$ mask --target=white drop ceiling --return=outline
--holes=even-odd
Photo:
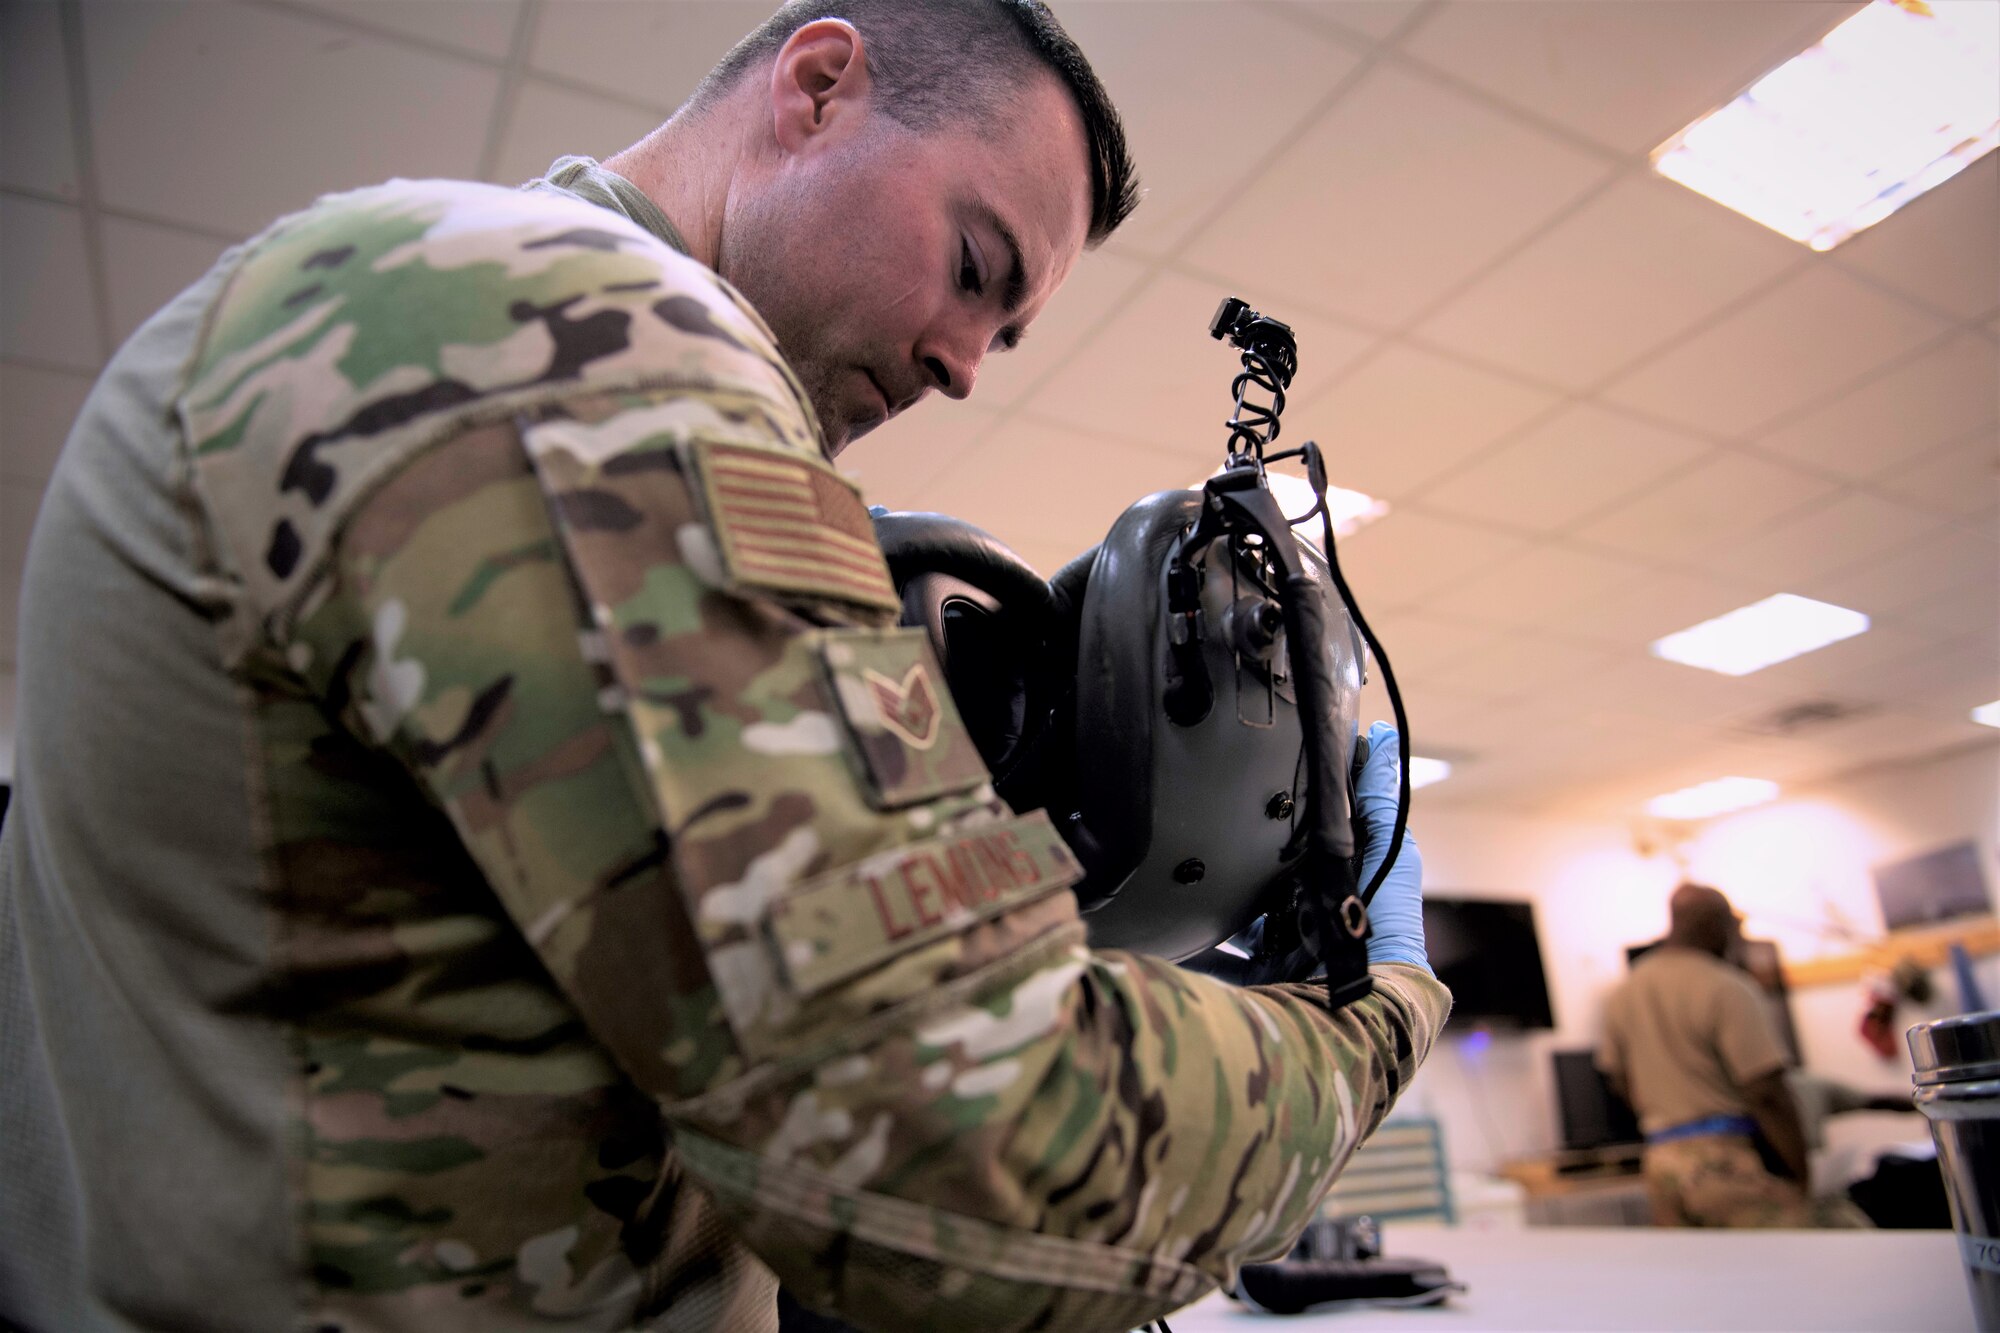
[[[1457,765],[1418,805],[1625,819],[1656,793],[1731,773],[1795,783],[1995,740],[1966,713],[2000,694],[2000,161],[1994,155],[1831,254],[1817,255],[1650,174],[1647,151],[1858,8],[1812,0],[1097,0],[1057,6],[1122,106],[1150,195],[1126,229],[1083,264],[1019,353],[990,363],[970,403],[929,402],[842,457],[875,501],[955,512],[1003,536],[1046,572],[1096,541],[1131,499],[1197,479],[1218,459],[1232,361],[1204,332],[1219,297],[1237,293],[1299,330],[1301,371],[1285,417],[1287,439],[1320,439],[1338,482],[1388,499],[1393,513],[1342,545],[1357,592],[1400,669],[1418,747]],[[404,174],[523,180],[563,151],[608,155],[656,124],[765,5],[684,0],[10,0],[0,8],[0,737],[13,726],[14,606],[31,517],[68,421],[115,343],[229,243],[322,192]],[[1650,639],[1782,590],[1833,600],[1875,617],[1870,634],[1737,680],[1649,658]],[[1823,697],[1855,708],[1851,718],[1783,737],[1759,726],[1775,709]]]

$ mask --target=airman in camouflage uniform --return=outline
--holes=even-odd
[[[1442,1025],[1448,996],[1421,968],[1377,966],[1375,996],[1332,1014],[1313,985],[1236,990],[1150,958],[1088,950],[1069,886],[1077,867],[1045,818],[998,802],[919,633],[893,628],[896,602],[859,497],[825,460],[815,410],[756,312],[664,236],[578,199],[453,183],[403,182],[324,200],[238,249],[139,333],[99,383],[53,486],[30,566],[24,621],[22,783],[0,850],[0,1315],[36,1328],[772,1328],[774,1284],[873,1328],[1124,1330],[1200,1296],[1248,1260],[1283,1254],[1356,1144],[1383,1117]]]

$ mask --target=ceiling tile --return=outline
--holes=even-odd
[[[934,499],[939,480],[962,462],[1000,420],[1000,414],[973,404],[930,398],[851,444],[839,454],[839,471],[861,486],[865,502],[897,509],[928,510],[939,508]]]
[[[1444,4],[1400,44],[1400,49],[1517,106],[1546,117],[1611,148],[1634,154],[1647,152],[1695,118],[1730,99],[1762,73],[1816,40],[1860,6],[1841,3],[1799,3],[1795,0],[1733,0],[1729,4],[1605,3],[1600,0],[1512,0],[1508,3]]]
[[[1547,691],[1586,674],[1601,671],[1620,661],[1623,655],[1612,649],[1558,641],[1541,634],[1511,634],[1437,674],[1433,679],[1438,686],[1470,697],[1517,701]]]
[[[514,185],[539,177],[560,156],[577,153],[602,159],[624,149],[657,127],[658,115],[530,78],[519,86],[492,177],[494,183]]]
[[[1975,432],[1969,439],[1934,452],[1912,462],[1890,468],[1875,479],[1875,485],[1913,503],[1940,512],[1970,518],[1991,516],[2000,505],[2000,437],[1990,428]]]
[[[0,480],[37,486],[52,474],[58,454],[92,384],[91,377],[0,363],[0,402],[6,405],[0,413]]]
[[[1554,532],[1677,471],[1714,448],[1703,440],[1588,403],[1572,406],[1418,494],[1424,506],[1542,532]]]
[[[1968,633],[1962,626],[1919,626],[1940,636],[1939,653],[1976,652],[1984,663],[1984,672],[2000,671],[2000,613],[1967,622],[1972,626]],[[1985,586],[1989,608],[2000,612],[2000,564],[1996,564],[1994,575]]]
[[[1476,773],[1508,771],[1519,757],[1532,753],[1537,736],[1537,722],[1527,710],[1510,701],[1476,698],[1460,699],[1429,690],[1409,713],[1414,754],[1446,759],[1455,767],[1448,783],[1459,783]],[[1385,707],[1359,716],[1370,722],[1379,714],[1386,720],[1393,720],[1393,713]]]
[[[1211,271],[1240,274],[1277,290],[1299,290],[1317,307],[1381,327],[1401,327],[1606,177],[1604,161],[1557,141],[1450,89],[1396,68],[1377,66],[1269,167],[1216,222],[1193,238],[1185,257]]]
[[[1302,24],[1359,36],[1378,41],[1387,39],[1408,22],[1429,0],[1281,0],[1272,6],[1274,12],[1283,12]]]
[[[47,3],[14,3],[0,6],[0,124],[8,127],[0,137],[0,184],[74,198],[78,193],[59,6]]]
[[[1843,699],[1853,692],[1854,679],[1885,664],[1906,660],[1916,653],[1936,649],[1940,641],[1935,635],[1913,628],[1882,623],[1861,634],[1781,662],[1752,674],[1761,683],[1775,687],[1791,702],[1824,697]]]
[[[981,526],[1037,563],[1048,575],[1057,565],[1102,540],[1116,519],[1134,502],[1155,491],[1184,486],[1188,481],[1175,459],[1139,445],[1093,437],[1052,425],[1013,417],[979,440],[941,479],[926,487],[935,508]]]
[[[497,60],[507,57],[523,0],[393,0],[289,0],[298,7],[456,48]]]
[[[168,300],[206,273],[226,247],[215,239],[182,231],[108,217],[101,222],[106,282],[110,297],[113,340],[121,343]]]
[[[1318,422],[1327,451],[1329,474],[1336,484],[1393,500],[1406,496],[1557,404],[1556,396],[1542,389],[1399,342],[1370,360],[1330,390],[1304,401],[1296,414],[1306,422]]]
[[[1903,710],[1885,710],[1803,737],[1788,744],[1820,759],[1810,777],[1801,774],[1797,783],[1825,781],[1871,766],[1928,756],[1971,742],[1983,741],[1982,728],[1966,719],[1955,721],[1925,718]]]
[[[1583,630],[1578,617],[1583,608],[1595,604],[1623,585],[1636,584],[1650,573],[1647,567],[1629,560],[1545,544],[1428,598],[1423,604],[1424,611],[1485,623],[1567,634]]]
[[[1925,348],[1908,360],[1755,440],[1759,448],[1855,477],[1882,475],[1896,466],[2000,421],[2000,349],[1977,334],[1960,333]]]
[[[1402,684],[1428,680],[1445,668],[1503,639],[1503,634],[1496,628],[1409,611],[1387,612],[1378,616],[1366,600],[1361,607]]]
[[[1064,6],[1063,23],[1090,60],[1126,124],[1130,146],[1147,195],[1118,235],[1123,245],[1154,256],[1169,252],[1360,63],[1355,53],[1274,16],[1238,4],[1100,4]],[[1198,71],[1202,95],[1194,98],[1183,80],[1160,77],[1163,70]]]
[[[1851,492],[1781,520],[1740,543],[1723,541],[1690,553],[1690,564],[1747,582],[1763,578],[1776,588],[1788,589],[1800,580],[1870,562],[1882,554],[1912,546],[1941,525],[1938,517],[1865,493]]]
[[[1232,404],[1230,385],[1241,368],[1236,353],[1208,338],[1208,326],[1223,295],[1237,294],[1256,302],[1261,294],[1165,272],[1159,274],[1022,403],[1037,416],[1153,444],[1190,459],[1185,485],[1221,463]],[[1257,307],[1291,325],[1299,345],[1300,370],[1284,418],[1286,438],[1311,436],[1316,416],[1307,403],[1313,391],[1353,362],[1374,340],[1348,327],[1268,302]]]
[[[1018,403],[1040,381],[1070,363],[1088,335],[1133,293],[1151,270],[1142,260],[1106,249],[1085,254],[1013,351],[987,357],[980,369],[975,387],[976,400],[987,407],[1005,407]],[[1171,330],[1178,337],[1190,337],[1190,330],[1184,326]]]
[[[1797,592],[1892,621],[1909,618],[1915,610],[1953,592],[1970,589],[1975,607],[1979,599],[2000,596],[2000,547],[1996,547],[1991,532],[1969,527],[1952,527],[1905,550],[1871,560],[1841,574],[1817,573],[1798,581]],[[2000,601],[1988,601],[1986,619],[2000,621]]]
[[[0,582],[18,582],[25,563],[27,547],[43,489],[42,485],[34,482],[22,483],[0,479]]]
[[[1897,612],[1895,620],[1943,637],[1953,638],[1970,634],[1991,634],[2000,623],[2000,555],[1989,559],[1973,578],[1937,590]],[[1996,649],[1995,659],[2000,661],[2000,649]]]
[[[1339,552],[1346,578],[1365,615],[1411,605],[1525,548],[1521,539],[1417,513],[1393,511],[1340,543]]]
[[[607,89],[669,112],[679,105],[724,54],[772,14],[776,6],[759,0],[701,0],[663,5],[655,0],[545,0],[532,45],[532,67]]]
[[[1943,323],[1824,264],[1815,265],[1606,387],[1605,399],[1670,420],[1726,435],[1745,435],[1784,413],[1803,408],[1944,332]]]
[[[1582,206],[1420,325],[1415,335],[1450,349],[1575,389],[1590,386],[1806,258],[1794,243],[1650,174],[1632,174]]]
[[[1461,769],[1468,759],[1487,755],[1520,738],[1533,724],[1516,702],[1487,694],[1462,694],[1426,681],[1400,682],[1414,755],[1448,759]],[[1364,727],[1379,719],[1394,725],[1394,711],[1379,680],[1372,680],[1360,699],[1357,715]]]
[[[111,206],[243,235],[332,191],[372,184],[393,176],[466,178],[475,171],[498,88],[497,71],[288,12],[216,3],[83,6],[99,195]]]
[[[15,357],[93,372],[103,358],[95,328],[93,288],[86,258],[79,211],[7,194],[0,197],[0,297],[0,357]]]
[[[1661,637],[1740,607],[1767,593],[1752,594],[1739,585],[1712,578],[1676,572],[1659,572],[1646,575],[1607,594],[1591,598],[1574,608],[1567,618],[1563,633],[1611,643],[1644,647]]]
[[[2000,156],[1990,150],[1980,161],[1831,252],[1839,265],[1869,276],[1936,309],[1965,318],[1978,317],[2000,304]]]
[[[1571,680],[1554,698],[1573,707],[1579,715],[1628,714],[1684,725],[1700,725],[1736,717],[1761,707],[1787,702],[1792,687],[1774,682],[1760,673],[1742,677],[1731,677],[1634,653],[1620,663],[1601,672]]]
[[[1924,644],[1901,656],[1888,658],[1847,671],[1840,681],[1844,697],[1873,701],[1951,721],[1959,720],[1973,708],[2000,697],[2000,658],[1987,643],[1965,646]]]
[[[1716,457],[1595,518],[1574,532],[1576,539],[1627,553],[1674,563],[1691,564],[1721,542],[1746,537],[1785,516],[1833,493],[1835,486],[1793,468],[1726,450]]]

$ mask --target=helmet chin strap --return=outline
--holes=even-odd
[[[1204,484],[1204,503],[1192,534],[1177,548],[1168,572],[1170,632],[1178,675],[1169,681],[1167,707],[1176,722],[1205,715],[1213,692],[1198,651],[1203,627],[1198,598],[1201,571],[1192,558],[1218,540],[1254,554],[1264,562],[1283,622],[1305,753],[1306,795],[1301,830],[1306,845],[1291,901],[1272,913],[1264,948],[1296,959],[1302,947],[1323,966],[1329,1006],[1336,1009],[1372,992],[1366,957],[1367,911],[1357,885],[1356,845],[1349,787],[1336,734],[1337,695],[1327,651],[1325,603],[1319,586],[1307,570],[1294,535],[1264,477],[1261,459],[1246,455]]]

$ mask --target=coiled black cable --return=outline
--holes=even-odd
[[[1259,339],[1240,351],[1243,368],[1230,385],[1236,409],[1226,424],[1230,432],[1226,460],[1232,467],[1253,459],[1262,462],[1264,449],[1279,436],[1286,389],[1296,372],[1296,351],[1284,341]],[[1254,386],[1270,397],[1267,405],[1251,401],[1248,391]]]

